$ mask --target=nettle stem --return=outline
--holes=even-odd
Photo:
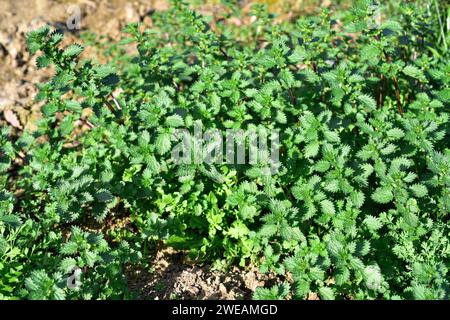
[[[107,106],[111,113],[115,115],[115,110],[111,103],[106,99],[104,99],[105,102]]]
[[[382,74],[380,75],[379,92],[379,105],[381,111],[383,107],[383,93],[384,79],[384,75]]]
[[[402,115],[403,115],[403,108],[400,97],[400,92],[397,77],[394,75],[392,78],[394,82],[395,93],[397,102],[397,106],[399,114]],[[385,50],[383,50],[384,55],[387,61],[387,62],[391,63],[391,60]]]
[[[110,97],[111,97],[115,105],[118,110],[122,110],[121,106],[120,105],[112,93],[110,93]]]
[[[393,77],[394,85],[396,98],[397,102],[398,112],[401,114],[399,115],[403,115],[403,107],[400,98],[400,92],[398,84],[398,81],[396,77],[394,75]]]

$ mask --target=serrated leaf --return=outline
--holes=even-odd
[[[75,258],[67,257],[62,260],[60,265],[59,268],[62,272],[66,274],[71,272],[73,269],[73,268],[77,266]]]
[[[70,45],[64,50],[62,55],[65,57],[73,57],[77,56],[83,52],[83,48],[81,45],[77,44],[73,44],[71,45]]]
[[[308,56],[308,55],[306,51],[303,47],[297,46],[294,49],[294,50],[290,56],[288,58],[290,62],[298,64],[299,63],[303,62]]]
[[[285,124],[287,123],[287,118],[284,112],[282,111],[277,111],[276,120],[278,123]]]
[[[55,31],[51,33],[51,37],[50,35],[52,45],[57,45],[62,40],[64,36],[61,32],[57,31]]]
[[[374,232],[375,232],[381,228],[383,226],[379,218],[377,217],[371,216],[367,216],[364,220],[364,224],[366,225],[368,229]]]
[[[365,94],[362,94],[358,95],[358,100],[365,106],[371,109],[376,109],[376,103],[374,99],[370,96]]]
[[[325,172],[330,168],[330,164],[329,162],[324,160],[319,160],[314,166],[314,170],[320,172]]]
[[[169,116],[166,119],[166,125],[167,125],[171,127],[180,127],[184,125],[184,121],[182,117],[180,115],[176,114]]]
[[[221,104],[221,99],[217,93],[215,92],[214,91],[211,95],[210,102],[211,102],[211,106],[216,109],[219,109]]]
[[[350,198],[352,202],[356,208],[360,208],[364,203],[365,198],[364,193],[356,191],[350,194]]]
[[[294,83],[295,79],[294,76],[290,70],[286,69],[282,69],[279,74],[280,79],[285,82],[288,87],[291,87]]]
[[[245,205],[239,210],[241,218],[245,220],[250,219],[251,219],[256,215],[257,211],[257,209],[253,206],[249,205]]]
[[[239,239],[243,237],[249,233],[249,230],[246,225],[242,222],[234,222],[227,232],[230,237],[235,239]]]
[[[355,254],[359,256],[363,256],[367,255],[370,251],[371,245],[370,247],[370,242],[366,240],[360,242],[356,245]]]
[[[333,290],[329,287],[321,287],[319,290],[319,295],[322,300],[335,300],[335,296]]]
[[[1,215],[0,217],[0,221],[1,221],[13,227],[19,227],[22,223],[21,219],[17,215],[11,214],[7,214],[5,215]]]
[[[98,258],[97,254],[91,251],[87,251],[82,255],[84,259],[86,264],[90,267],[93,267],[96,262]]]
[[[394,128],[387,131],[387,136],[392,139],[395,140],[397,140],[403,137],[404,135],[404,131],[398,128]]]
[[[275,285],[271,288],[264,288],[260,287],[256,289],[254,294],[253,295],[253,299],[256,300],[281,300],[286,298],[290,291],[290,287],[289,283],[285,282],[284,283]]]
[[[166,133],[162,133],[158,135],[158,136],[155,143],[156,148],[159,154],[164,154],[168,152],[171,148],[171,138],[170,134]]]
[[[100,202],[109,202],[113,200],[114,198],[114,197],[109,190],[103,189],[102,189],[95,194],[95,198]]]
[[[333,215],[335,214],[335,210],[334,205],[330,200],[326,199],[324,200],[322,200],[320,204],[321,204],[322,212],[325,214],[329,215]]]
[[[390,188],[386,187],[380,187],[375,190],[375,191],[371,196],[374,201],[381,204],[389,203],[393,198],[393,194]]]
[[[260,229],[259,234],[264,237],[270,237],[276,233],[278,229],[276,225],[272,224],[266,224]]]
[[[77,243],[71,241],[66,243],[61,247],[60,253],[64,255],[72,255],[76,253],[77,253],[78,247]]]
[[[41,69],[46,67],[50,65],[51,64],[51,60],[46,56],[44,55],[40,55],[36,60],[36,65],[38,69]]]
[[[9,246],[7,241],[6,240],[1,234],[0,237],[0,257],[6,252]]]
[[[385,21],[381,26],[381,29],[393,31],[392,32],[398,33],[402,31],[402,27],[400,23],[396,21],[392,20],[387,20],[389,21]]]
[[[106,170],[101,172],[100,179],[103,183],[107,183],[111,181],[113,179],[114,175],[114,173],[110,170]]]
[[[96,77],[102,79],[107,77],[113,74],[115,74],[115,70],[114,66],[106,64],[107,65],[100,65],[95,67],[94,70],[96,74]]]
[[[337,132],[333,131],[332,131],[327,130],[323,132],[324,136],[324,137],[328,142],[332,142],[339,143],[340,141],[339,134]]]
[[[422,81],[426,81],[425,75],[424,75],[422,71],[415,66],[411,65],[407,65],[402,71],[404,74],[411,77]]]
[[[51,102],[46,104],[42,107],[42,111],[46,117],[50,117],[51,116],[58,111],[58,105],[57,107],[56,103]]]
[[[318,155],[320,145],[319,144],[318,142],[311,142],[305,146],[304,153],[305,157],[308,158],[314,157]]]
[[[427,186],[425,186],[421,184],[415,184],[411,186],[410,187],[410,188],[413,192],[415,196],[419,198],[423,197],[427,195],[428,191],[426,187]]]
[[[383,279],[383,277],[380,268],[376,265],[369,265],[371,266],[366,266],[363,272],[364,277],[365,279],[366,285],[368,289],[378,291],[381,286]]]

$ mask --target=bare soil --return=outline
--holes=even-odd
[[[274,282],[274,279],[262,274],[255,268],[242,269],[235,267],[231,270],[226,272],[214,270],[209,265],[205,265],[190,263],[184,253],[170,248],[165,248],[158,251],[152,261],[152,271],[138,270],[128,270],[129,286],[130,290],[140,292],[139,299],[158,299],[162,300],[173,299],[195,300],[208,299],[223,300],[221,299],[233,300],[250,299],[252,294],[257,287]]]
[[[35,59],[27,52],[25,37],[26,33],[46,24],[52,25],[65,33],[65,43],[80,42],[79,37],[80,33],[87,30],[100,35],[107,35],[112,38],[117,37],[122,29],[127,23],[141,21],[153,10],[163,10],[167,8],[167,3],[161,0],[153,1],[102,0],[98,1],[82,0],[12,0],[0,0],[0,126],[8,124],[19,129],[34,129],[35,120],[39,118],[39,110],[41,106],[33,101],[37,93],[36,84],[41,82],[50,76],[51,70],[36,70]],[[69,7],[74,5],[79,6],[81,15],[80,24],[81,30],[68,30],[67,21],[74,13]]]

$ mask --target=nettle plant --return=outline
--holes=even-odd
[[[80,59],[83,47],[76,43],[61,49],[62,34],[46,26],[27,34],[30,53],[38,53],[38,68],[52,66],[55,76],[39,86],[38,100],[44,102],[37,132],[12,135],[6,127],[1,130],[0,175],[0,294],[1,298],[62,299],[129,298],[135,295],[127,290],[125,271],[130,264],[148,268],[150,251],[160,242],[189,251],[191,258],[225,268],[231,264],[256,265],[279,280],[276,286],[256,290],[254,299],[304,299],[314,292],[322,299],[449,299],[450,287],[450,162],[449,137],[450,65],[435,12],[428,6],[404,5],[395,16],[386,17],[382,8],[371,1],[358,1],[351,9],[275,24],[263,6],[256,5],[251,12],[253,24],[237,27],[223,19],[215,22],[190,10],[186,4],[176,0],[168,11],[153,13],[153,27],[144,31],[138,23],[127,26],[123,40],[106,46],[107,65]],[[279,131],[280,171],[268,176],[258,164],[202,163],[176,164],[171,157],[176,129],[192,130],[198,121],[207,129],[262,129]],[[82,269],[77,286],[66,285],[75,268]],[[125,54],[124,45],[137,47],[136,55]]]

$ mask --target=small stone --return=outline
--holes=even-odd
[[[227,290],[225,286],[223,285],[225,284],[219,284],[219,291],[222,295],[226,296],[227,294]]]

